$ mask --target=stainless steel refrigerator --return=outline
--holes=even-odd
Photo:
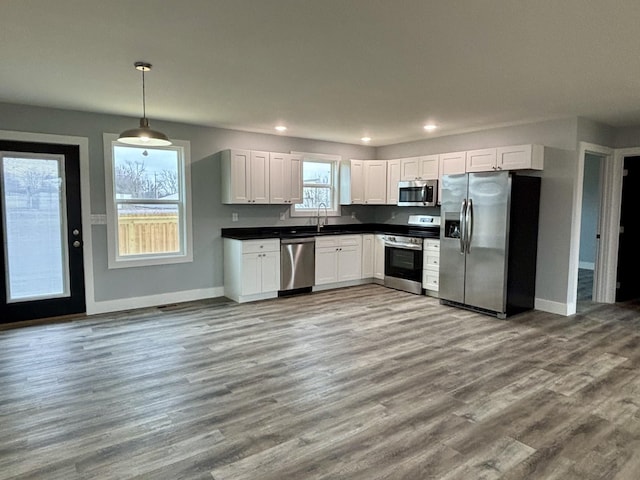
[[[540,178],[517,175],[504,171],[444,176],[442,180],[440,265],[439,294],[442,303],[471,309],[505,318],[509,315],[533,308],[534,304],[540,188]]]

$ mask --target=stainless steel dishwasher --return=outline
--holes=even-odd
[[[315,238],[311,237],[297,238],[281,239],[281,294],[294,293],[305,291],[310,291],[315,282]]]

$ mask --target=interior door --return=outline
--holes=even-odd
[[[4,275],[0,275],[0,322],[10,322],[86,312],[81,223],[79,153],[78,146],[8,141],[0,141],[0,237],[4,248],[0,260]]]
[[[624,171],[621,208],[619,243],[617,275],[617,282],[619,286],[616,291],[616,302],[640,298],[640,283],[637,278],[640,265],[640,251],[638,247],[640,239],[640,229],[637,216],[637,206],[640,199],[640,157],[626,157],[624,161]]]

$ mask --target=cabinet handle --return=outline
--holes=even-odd
[[[492,169],[495,170],[497,169],[496,166],[492,166]]]
[[[502,167],[500,166],[497,167],[498,170],[502,170]]]

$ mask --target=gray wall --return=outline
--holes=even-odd
[[[638,147],[640,144],[640,127],[627,127],[616,129],[613,147],[618,148],[623,148]]]
[[[341,155],[345,158],[375,158],[373,147],[307,140],[275,135],[255,134],[236,131],[156,121],[151,119],[152,126],[167,133],[171,138],[191,141],[194,262],[190,263],[109,270],[107,266],[107,243],[106,226],[96,225],[92,226],[93,246],[95,301],[103,301],[223,286],[221,227],[235,227],[306,223],[308,219],[288,219],[284,222],[279,220],[279,212],[288,212],[288,206],[223,206],[220,201],[220,165],[212,158],[214,153],[227,148],[239,148],[283,152],[294,150]],[[102,133],[118,133],[137,124],[139,119],[115,116],[0,103],[0,130],[6,130],[87,137],[89,142],[91,213],[106,213],[103,144]],[[338,222],[371,221],[375,214],[366,207],[346,207],[341,218],[331,218],[329,223]],[[239,222],[231,222],[231,212],[239,213]],[[350,214],[353,209],[358,219],[352,221]]]
[[[572,150],[576,149],[576,140],[578,119],[573,118],[555,120],[496,128],[482,131],[452,135],[418,141],[380,147],[376,149],[377,158],[386,159],[469,150],[494,147],[533,143],[563,149]]]
[[[599,217],[600,199],[600,165],[601,157],[587,153],[585,157],[581,222],[579,260],[582,262],[595,263],[597,246],[596,239],[597,229]]]

